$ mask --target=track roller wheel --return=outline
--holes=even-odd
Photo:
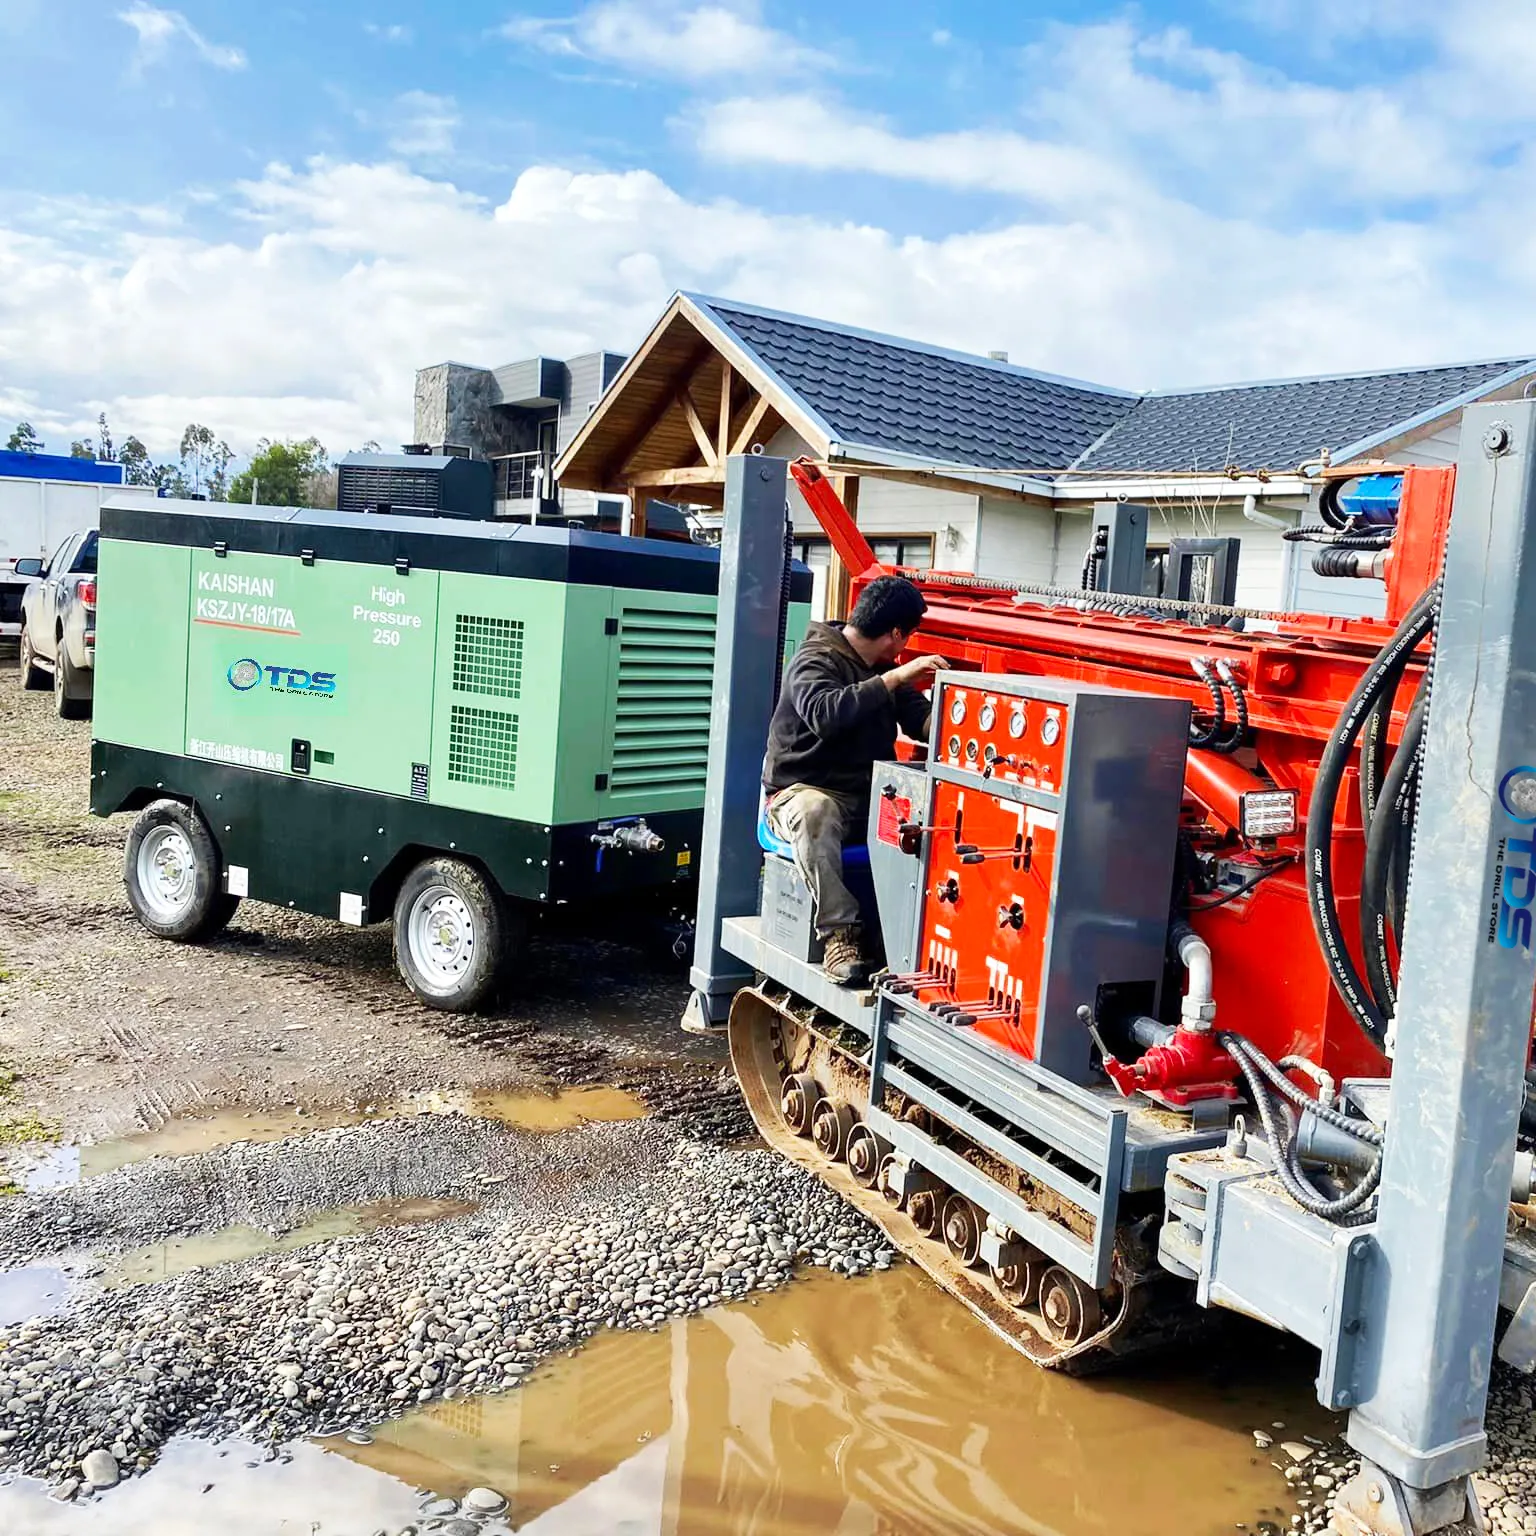
[[[1053,1340],[1063,1346],[1075,1345],[1097,1332],[1101,1325],[1102,1313],[1098,1293],[1060,1265],[1048,1268],[1041,1278],[1038,1303],[1040,1314]]]
[[[925,1238],[936,1239],[940,1237],[942,1229],[943,1191],[932,1188],[922,1188],[913,1191],[908,1198],[906,1210],[909,1217],[917,1231]]]
[[[849,1169],[855,1181],[863,1188],[876,1189],[885,1157],[891,1148],[865,1124],[855,1124],[848,1133],[845,1156]]]
[[[835,1102],[828,1098],[822,1098],[815,1106],[812,1114],[811,1135],[814,1144],[824,1157],[833,1162],[841,1161],[847,1144],[849,1133],[855,1122],[851,1106]]]
[[[951,1194],[944,1203],[942,1213],[942,1230],[945,1243],[952,1255],[966,1266],[974,1265],[979,1254],[982,1217],[969,1199],[959,1194]]]
[[[1035,1305],[1039,1298],[1042,1277],[1049,1267],[1048,1261],[1037,1250],[1029,1249],[1021,1260],[992,1268],[991,1274],[999,1292],[1013,1307],[1022,1308]]]
[[[805,1137],[811,1134],[815,1108],[824,1095],[813,1077],[803,1073],[790,1076],[785,1082],[780,1103],[781,1112],[787,1126],[796,1136]]]
[[[876,1182],[876,1186],[888,1204],[899,1210],[905,1207],[906,1197],[892,1177],[895,1167],[895,1156],[889,1153],[880,1160]]]

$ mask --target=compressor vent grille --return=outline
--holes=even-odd
[[[450,781],[510,790],[515,787],[518,728],[518,716],[500,711],[463,705],[452,705],[450,714],[447,776]]]
[[[522,621],[503,618],[458,614],[455,623],[453,665],[453,690],[514,699],[519,697],[524,643],[524,625]]]
[[[714,614],[627,607],[622,610],[610,788],[614,791],[676,791],[703,794],[706,779],[715,643]]]

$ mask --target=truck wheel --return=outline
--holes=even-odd
[[[82,693],[78,673],[69,659],[65,643],[61,636],[54,671],[54,692],[56,712],[60,719],[73,720],[90,718],[92,710],[92,700],[89,693]]]
[[[224,927],[235,913],[240,899],[223,892],[223,858],[206,824],[194,808],[172,799],[154,801],[140,813],[130,832],[125,853],[125,883],[130,903],[145,928],[160,937],[182,943],[205,939]]]
[[[35,654],[28,634],[24,628],[20,641],[20,673],[23,690],[42,691],[49,686],[50,680],[47,673],[37,665]]]
[[[464,861],[434,857],[417,865],[404,880],[394,907],[394,947],[398,970],[420,1001],[436,1009],[455,1012],[472,1011],[493,995],[512,951],[519,946],[522,922],[484,875]]]

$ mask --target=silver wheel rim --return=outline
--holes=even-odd
[[[141,842],[136,859],[136,874],[140,895],[156,919],[169,922],[182,916],[194,898],[196,887],[196,856],[188,838],[178,826],[162,825],[152,829]]]
[[[445,992],[453,990],[472,966],[478,942],[473,916],[467,904],[447,885],[435,884],[422,892],[413,902],[407,921],[406,941],[411,962],[419,977],[432,989]]]

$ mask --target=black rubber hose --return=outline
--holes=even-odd
[[[1368,1219],[1362,1208],[1374,1193],[1380,1179],[1380,1156],[1358,1185],[1340,1197],[1325,1197],[1313,1186],[1295,1158],[1295,1136],[1288,1119],[1284,1134],[1280,1128],[1278,1114],[1259,1064],[1273,1065],[1242,1036],[1221,1036],[1222,1043],[1238,1064],[1262,1123],[1274,1157],[1275,1170],[1288,1195],[1305,1211],[1339,1225],[1354,1225]],[[1315,1112],[1320,1106],[1308,1098],[1307,1107]]]
[[[1217,666],[1218,681],[1223,682],[1232,695],[1234,710],[1234,725],[1229,735],[1215,745],[1214,750],[1225,755],[1232,755],[1244,745],[1249,723],[1249,712],[1245,689],[1225,662]]]
[[[1366,718],[1383,694],[1393,692],[1414,650],[1432,632],[1439,592],[1438,582],[1419,597],[1366,671],[1329,738],[1319,764],[1307,820],[1306,839],[1307,885],[1315,934],[1337,991],[1365,1034],[1379,1050],[1385,1047],[1386,1020],[1361,978],[1342,936],[1333,884],[1332,837],[1340,784]]]
[[[1358,783],[1362,826],[1368,834],[1376,811],[1388,758],[1387,739],[1396,690],[1389,694],[1384,694],[1367,715],[1361,732]]]
[[[1226,731],[1225,695],[1210,663],[1201,658],[1196,658],[1193,663],[1194,670],[1211,694],[1213,717],[1211,725],[1205,729],[1196,728],[1192,718],[1188,739],[1191,748],[1214,749]]]
[[[1389,895],[1393,861],[1411,794],[1410,782],[1423,741],[1427,709],[1427,678],[1420,682],[1395,754],[1383,780],[1377,810],[1368,833],[1361,880],[1360,909],[1361,940],[1367,981],[1379,1008],[1389,1021],[1395,1014],[1397,998],[1387,939]]]
[[[1393,855],[1388,890],[1388,916],[1399,951],[1402,945],[1404,925],[1423,757],[1422,751],[1409,768],[1402,799],[1402,810],[1397,819],[1397,845]]]
[[[1324,483],[1319,495],[1318,511],[1325,524],[1336,530],[1343,530],[1348,526],[1349,520],[1338,506],[1338,498],[1340,490],[1347,481],[1339,480],[1329,480]]]
[[[1383,1140],[1382,1133],[1370,1122],[1347,1116],[1307,1094],[1288,1079],[1282,1070],[1245,1036],[1230,1031],[1218,1034],[1218,1043],[1236,1059],[1246,1056],[1257,1071],[1270,1082],[1273,1088],[1300,1110],[1304,1109],[1326,1123],[1372,1146],[1380,1146]]]

